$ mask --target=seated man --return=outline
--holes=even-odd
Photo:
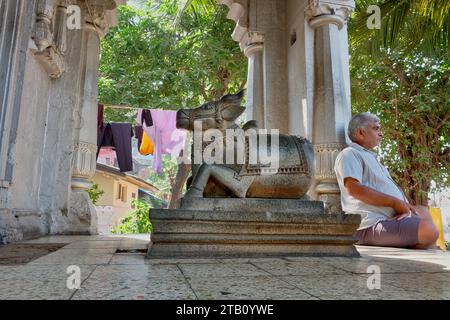
[[[356,234],[359,245],[367,245],[412,248],[427,248],[434,245],[438,237],[438,231],[432,220],[427,208],[423,206],[414,206],[410,204],[400,187],[394,182],[386,168],[378,162],[376,154],[370,150],[379,145],[382,138],[382,134],[380,129],[379,118],[369,113],[362,113],[353,117],[349,124],[348,133],[350,138],[353,142],[338,155],[335,164],[335,170],[341,193],[342,209],[348,214],[361,214],[361,223]]]

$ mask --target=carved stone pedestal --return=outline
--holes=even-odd
[[[97,229],[97,214],[94,206],[91,201],[87,192],[83,191],[72,191],[70,198],[70,204],[68,212],[68,218],[70,221],[70,229],[68,229],[63,233],[68,234],[79,234],[94,235],[98,234]]]
[[[359,256],[353,244],[357,241],[353,236],[360,222],[360,216],[337,214],[325,214],[323,203],[319,201],[307,201],[291,199],[271,199],[201,198],[199,199],[183,199],[180,209],[173,210],[157,209],[150,209],[150,219],[153,225],[153,231],[148,252],[148,258],[221,257],[254,257],[283,256]]]

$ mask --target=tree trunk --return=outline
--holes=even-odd
[[[180,201],[182,194],[183,187],[186,181],[191,170],[191,165],[189,164],[183,164],[183,163],[179,165],[177,174],[175,179],[175,183],[172,186],[171,193],[171,197],[169,205],[169,209],[175,209],[179,208],[180,205]]]

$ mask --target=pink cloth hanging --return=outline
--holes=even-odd
[[[153,122],[153,126],[149,127],[144,123],[142,123],[142,109],[138,109],[137,122],[142,125],[145,131],[154,144],[153,163],[153,170],[159,174],[162,172],[162,156],[169,154],[177,158],[184,147],[187,131],[176,129],[176,111],[171,111],[155,109],[151,109],[151,113]]]

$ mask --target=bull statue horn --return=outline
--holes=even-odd
[[[219,101],[220,111],[223,119],[227,121],[234,121],[245,111],[245,107],[241,107],[240,103],[244,95],[245,88],[236,94],[228,94],[222,97]]]

